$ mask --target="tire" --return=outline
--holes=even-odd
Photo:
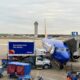
[[[51,67],[47,64],[46,64],[42,67],[45,69],[49,69]]]
[[[74,59],[78,59],[80,57],[78,56],[73,56]]]
[[[52,66],[51,64],[49,68],[50,68],[51,70]]]
[[[14,74],[10,74],[9,77],[10,78],[16,78],[18,77]]]
[[[0,74],[0,78],[4,77],[2,76],[4,75]]]
[[[61,63],[60,65],[60,69],[61,71],[64,67]]]

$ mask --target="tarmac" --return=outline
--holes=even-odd
[[[66,72],[62,70],[58,71],[60,70],[49,69],[47,70],[33,70],[31,71],[31,75],[33,79],[31,80],[38,80],[38,78],[39,76],[43,78],[43,80],[66,80]],[[0,79],[1,80],[17,80],[15,79],[9,79],[7,72],[4,72],[3,74],[3,78]]]
[[[77,62],[69,62],[66,68],[62,70],[57,69],[54,67],[51,69],[43,69],[45,70],[38,68],[40,69],[32,69],[31,71],[31,75],[33,79],[31,80],[38,80],[38,77],[42,77],[43,79],[44,80],[66,80],[67,72],[72,70],[76,71],[80,71],[80,60]],[[3,73],[3,78],[0,78],[0,80],[17,80],[15,79],[9,79],[9,77],[6,71]],[[67,71],[67,69],[68,69],[68,70]],[[69,69],[70,69],[70,70],[69,71]]]

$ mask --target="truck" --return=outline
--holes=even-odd
[[[51,68],[51,64],[50,59],[49,59],[42,55],[37,55],[39,56],[27,56],[26,58],[22,57],[24,58],[23,62],[28,63],[30,63],[32,68],[38,68],[47,69]]]
[[[36,65],[37,67],[40,66],[44,69],[49,69],[51,66],[50,60],[46,58],[41,55],[41,56],[36,57]]]
[[[34,68],[38,68],[38,67],[42,68],[47,69],[51,68],[51,64],[50,59],[46,56],[45,51],[46,50],[42,49],[35,48],[34,42],[9,42],[9,50],[8,59],[12,61],[16,61],[21,62],[30,63],[33,69]]]

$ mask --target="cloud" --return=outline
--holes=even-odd
[[[48,33],[53,33],[62,34],[60,33],[65,34],[63,33],[67,34],[71,33],[70,32],[75,30],[79,32],[80,34],[80,27],[79,29],[80,23],[80,0],[3,0],[1,1],[0,2],[0,33],[27,33],[31,32],[34,33],[34,26],[33,24],[36,19],[39,23],[39,33],[44,33],[44,19],[46,19],[46,24],[48,29],[47,30]]]

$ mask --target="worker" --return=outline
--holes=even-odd
[[[77,79],[80,80],[80,77]]]
[[[67,80],[71,80],[71,76],[72,74],[70,70],[67,74]]]
[[[77,73],[74,71],[72,71],[71,79],[74,80],[78,80],[77,77]]]
[[[67,77],[67,80],[71,80],[71,78],[69,77]]]
[[[76,72],[72,71],[71,73],[71,71],[67,73],[67,80],[78,80],[76,74]]]
[[[80,76],[79,75],[78,80],[80,80]]]
[[[77,74],[78,80],[80,80],[80,73]]]

